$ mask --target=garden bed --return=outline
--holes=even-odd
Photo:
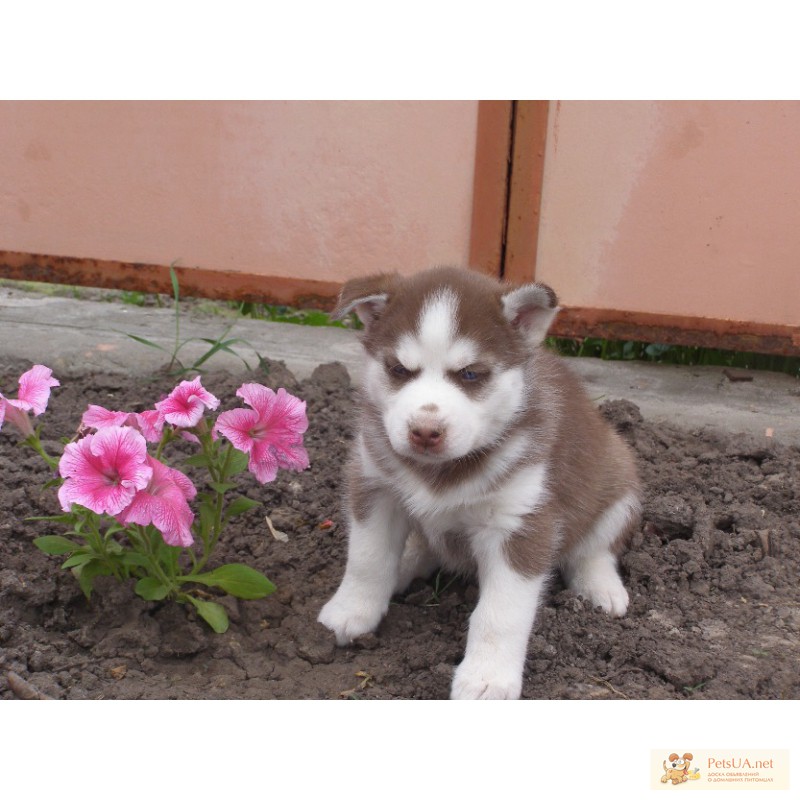
[[[478,596],[475,584],[445,575],[414,583],[405,597],[397,598],[377,633],[341,650],[315,618],[342,578],[347,536],[340,510],[342,468],[353,424],[352,391],[346,371],[336,364],[322,367],[301,383],[275,363],[268,375],[251,377],[274,388],[283,386],[307,401],[310,427],[305,439],[312,467],[303,473],[280,473],[276,482],[261,486],[248,473],[242,476],[246,494],[264,506],[232,521],[218,552],[219,562],[236,560],[259,569],[277,585],[277,592],[261,600],[222,599],[232,623],[226,634],[215,634],[186,605],[142,601],[129,586],[102,579],[88,603],[70,572],[32,545],[35,536],[61,533],[55,523],[24,521],[27,517],[59,513],[55,489],[41,489],[50,476],[39,456],[17,446],[17,434],[4,426],[0,438],[0,698],[9,699],[35,691],[52,698],[82,699],[305,698],[447,698],[453,669],[463,655],[468,619]],[[739,699],[799,699],[800,607],[800,449],[772,442],[650,424],[631,403],[616,400],[602,408],[636,450],[646,490],[644,521],[621,565],[632,603],[626,619],[610,619],[554,581],[540,613],[531,640],[522,693],[524,698]],[[45,441],[52,455],[60,452],[59,438],[72,436],[87,404],[96,402],[115,409],[142,410],[175,385],[175,379],[87,375],[62,379],[43,418]],[[232,398],[243,376],[209,372],[202,383],[219,398]],[[9,390],[28,364],[0,362],[0,385]],[[264,516],[289,540],[272,534]]]

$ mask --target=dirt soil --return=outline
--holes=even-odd
[[[81,699],[447,698],[453,670],[463,655],[468,619],[477,599],[476,585],[444,574],[416,584],[393,604],[379,631],[342,650],[316,621],[318,611],[335,590],[343,572],[347,537],[340,511],[341,471],[353,422],[351,384],[342,366],[326,365],[301,384],[276,363],[268,376],[251,377],[274,387],[282,385],[307,400],[310,425],[306,440],[312,467],[302,474],[284,473],[272,484],[260,486],[246,472],[241,486],[265,508],[236,519],[219,551],[219,560],[245,562],[267,574],[279,589],[260,601],[223,600],[233,621],[227,634],[214,634],[189,606],[141,601],[130,586],[100,581],[90,604],[58,559],[39,552],[31,542],[37,536],[61,531],[53,523],[24,521],[28,516],[59,513],[55,490],[41,488],[50,476],[38,456],[17,446],[17,434],[7,424],[0,433],[0,697],[10,700],[33,690],[52,698]],[[626,618],[612,620],[554,581],[531,638],[523,692],[524,698],[615,699],[800,699],[800,602],[800,449],[738,436],[689,431],[646,422],[632,403],[617,400],[601,407],[636,450],[646,490],[644,521],[621,565],[632,603]],[[174,380],[92,374],[63,380],[43,420],[50,453],[60,453],[59,439],[72,435],[88,402],[117,409],[142,410],[176,385]],[[202,382],[229,407],[244,376],[209,372]],[[9,391],[29,363],[0,362],[0,386]],[[287,543],[272,537],[263,515],[288,536]]]

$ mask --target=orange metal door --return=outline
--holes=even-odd
[[[660,342],[789,355],[800,353],[800,102],[562,102],[518,101],[512,115],[512,151],[503,260],[504,277],[516,281],[537,278],[554,286],[565,307],[555,323],[555,334]]]

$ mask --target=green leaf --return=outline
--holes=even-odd
[[[169,353],[167,349],[156,343],[139,336],[129,333],[125,333],[126,336],[139,343],[162,351],[162,352]]]
[[[232,352],[227,345],[228,343],[217,340],[201,339],[199,340],[201,341],[212,344],[208,351],[195,361],[192,366],[195,370],[201,366],[214,355],[221,350]],[[232,342],[237,340],[229,340]]]
[[[201,503],[199,510],[199,530],[201,535],[204,539],[213,531],[215,520],[215,510],[209,498],[208,502],[205,501]]]
[[[219,494],[223,494],[231,489],[235,488],[237,484],[226,483],[222,483],[210,482],[208,485],[216,492]]]
[[[162,540],[159,545],[158,556],[160,563],[168,566],[170,573],[176,573],[179,558],[184,548],[177,546],[166,545]]]
[[[231,457],[228,471],[228,475],[231,477],[246,470],[249,464],[249,455],[242,451],[236,450]]]
[[[175,301],[179,301],[179,284],[176,271],[172,265],[170,265],[169,271],[173,292],[173,296]]]
[[[219,588],[229,594],[242,599],[260,599],[275,591],[275,585],[261,573],[254,569],[245,565],[237,564],[228,564],[220,567],[210,572],[188,576],[187,580]]]
[[[185,459],[184,463],[189,466],[196,467],[207,467],[209,463],[208,457],[204,453],[200,453],[189,457]]]
[[[34,545],[43,552],[52,555],[63,555],[67,553],[71,553],[78,549],[79,544],[70,540],[63,536],[50,535],[39,537],[33,540]]]
[[[103,535],[104,539],[107,541],[115,534],[125,530],[125,526],[118,523],[115,521],[110,524],[108,528]]]
[[[62,565],[62,569],[65,569],[82,566],[87,564],[95,559],[95,555],[90,552],[82,551],[77,553],[76,553],[66,560]]]
[[[224,607],[217,603],[208,601],[201,600],[190,595],[186,596],[195,607],[198,613],[210,626],[215,632],[220,633],[226,632],[229,626],[229,620]]]
[[[72,525],[75,521],[75,516],[71,513],[54,516],[34,516],[25,518],[26,521],[49,521],[64,524],[68,524]]]
[[[146,600],[151,600],[156,601],[164,599],[169,593],[170,589],[155,578],[151,577],[146,577],[139,580],[135,585],[135,593]]]
[[[120,563],[126,566],[134,566],[146,568],[150,568],[150,562],[147,556],[141,553],[131,552],[124,552],[119,558]]]
[[[98,576],[103,575],[110,575],[111,571],[107,566],[98,561],[93,561],[81,566],[75,567],[72,571],[78,582],[87,600],[91,599],[94,579]]]
[[[226,335],[230,329],[230,326],[218,339],[214,340],[206,338],[200,340],[213,346],[208,351],[193,364],[193,368],[197,369],[210,358],[218,352],[223,351],[235,356],[241,360],[246,367],[250,370],[250,366],[247,362],[241,355],[231,348],[231,345],[238,344],[244,344],[251,347],[250,343],[243,339],[239,338],[234,338],[222,341],[222,337]]]
[[[253,508],[262,505],[258,502],[247,497],[241,496],[230,503],[227,508],[224,515],[224,520],[226,521],[234,517],[245,513]]]

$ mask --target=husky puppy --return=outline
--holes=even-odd
[[[558,309],[554,291],[539,282],[516,288],[461,268],[437,268],[408,277],[393,274],[354,279],[344,285],[334,316],[355,312],[365,325],[366,370],[360,394],[360,418],[347,475],[349,543],[345,573],[339,589],[321,611],[318,621],[334,632],[339,646],[376,629],[388,609],[392,594],[404,591],[415,577],[426,577],[439,567],[477,575],[480,598],[470,618],[465,657],[455,671],[450,697],[457,699],[515,699],[520,697],[527,645],[544,586],[558,567],[571,589],[615,617],[625,615],[629,598],[617,571],[617,557],[637,524],[640,512],[639,485],[631,452],[596,410],[576,378],[557,356],[540,346]]]

